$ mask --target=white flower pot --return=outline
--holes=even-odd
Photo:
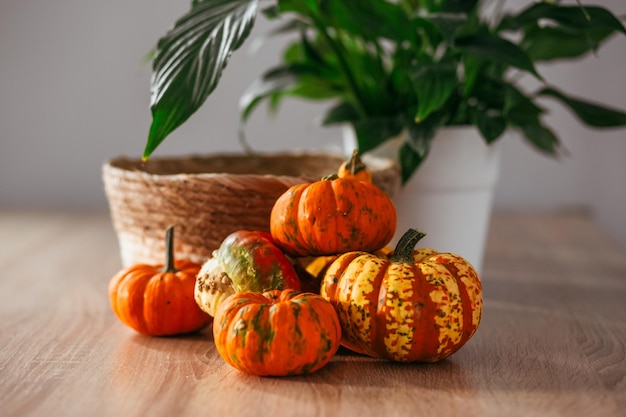
[[[417,228],[428,235],[419,242],[418,247],[428,247],[441,252],[451,252],[461,255],[471,263],[479,274],[481,273],[486,239],[491,214],[493,193],[499,174],[500,149],[499,142],[488,146],[475,127],[468,126],[442,128],[433,141],[430,152],[426,159],[410,179],[393,197],[398,212],[398,228],[391,243],[392,247],[408,228]],[[397,146],[404,138],[399,138],[372,152],[376,154],[397,155]],[[344,144],[351,153],[354,146],[354,135],[350,129],[345,129]]]

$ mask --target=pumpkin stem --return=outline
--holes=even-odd
[[[397,262],[412,262],[413,251],[418,242],[427,235],[418,229],[410,228],[404,234],[400,239],[397,244],[392,257],[392,261]]]
[[[174,237],[174,227],[170,226],[166,231],[165,246],[165,263],[163,268],[161,272],[168,273],[173,273],[179,271],[175,266],[174,257],[174,251],[173,247]]]
[[[327,181],[325,180],[331,181],[339,178],[339,176],[335,173],[322,177],[321,181]]]
[[[348,167],[351,174],[354,175],[363,170],[366,169],[366,166],[362,161],[359,155],[358,149],[354,149],[351,157],[347,164]]]

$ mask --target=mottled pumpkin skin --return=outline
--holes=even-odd
[[[294,289],[299,290],[303,288],[301,277],[295,267],[287,257],[274,243],[270,234],[266,232],[239,230],[228,235],[209,259],[205,262],[197,276],[194,294],[197,305],[209,315],[214,316],[221,303],[228,297],[237,292],[262,292],[277,289]],[[319,294],[319,281],[316,286]]]
[[[271,235],[267,232],[239,230],[226,237],[218,249],[215,256],[227,275],[232,281],[236,292],[251,291],[261,292],[276,289],[301,289],[301,283],[294,267],[283,252],[275,245]]]
[[[388,196],[373,184],[352,179],[335,177],[311,183],[302,184],[294,186],[278,198],[271,212],[270,221],[271,234],[278,246],[288,254],[295,256],[309,256],[330,255],[359,250],[373,252],[385,246],[394,235],[397,221],[395,208]]]
[[[480,280],[472,266],[460,256],[448,253],[438,253],[431,249],[420,249],[413,252],[413,260],[409,262],[392,261],[389,257],[360,252],[344,253],[330,265],[323,279],[321,290],[321,295],[332,303],[338,312],[343,332],[343,344],[350,349],[372,356],[403,362],[436,362],[451,355],[459,349],[473,336],[480,322],[482,311],[482,286]]]
[[[260,376],[280,376],[304,374],[314,372],[327,364],[340,346],[341,334],[341,326],[333,306],[319,295],[291,290],[275,290],[262,293],[249,292],[233,294],[220,305],[216,314],[213,328],[215,345],[219,353],[225,361],[241,371]]]
[[[211,323],[212,318],[198,307],[194,299],[194,289],[196,277],[201,265],[187,261],[178,261],[174,264],[178,271],[174,272],[162,272],[163,265],[137,264],[120,271],[110,280],[108,292],[112,309],[120,321],[140,333],[155,336],[162,336],[189,333],[203,328]]]

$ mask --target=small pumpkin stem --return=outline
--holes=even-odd
[[[170,226],[166,231],[165,244],[165,263],[163,268],[161,272],[168,273],[173,273],[179,271],[175,266],[174,257],[174,227]]]
[[[404,234],[400,239],[397,244],[392,257],[392,261],[397,262],[411,262],[414,248],[417,244],[426,234],[418,229],[410,228]]]
[[[322,178],[321,180],[323,181],[327,180],[331,181],[339,178],[339,176],[335,173],[334,173],[323,177]]]
[[[354,149],[351,157],[347,164],[348,168],[349,166],[350,173],[354,175],[363,170],[366,169],[366,166],[362,161],[359,155],[358,149]]]

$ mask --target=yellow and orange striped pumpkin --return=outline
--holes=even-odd
[[[373,251],[379,250],[389,242],[395,233],[397,218],[395,207],[389,197],[377,187],[371,183],[349,178],[340,178],[334,175],[315,182],[295,185],[278,198],[273,207],[270,217],[270,228],[272,237],[277,245],[286,253],[293,256],[313,256],[338,254],[356,250]]]
[[[218,352],[227,363],[242,371],[259,376],[279,376],[304,374],[314,372],[327,364],[339,348],[341,339],[341,326],[333,306],[319,295],[290,289],[268,291],[264,293],[252,292],[237,293],[227,298],[218,308],[213,325],[214,341]]]
[[[388,257],[359,251],[343,254],[330,265],[324,276],[320,294],[332,303],[339,315],[343,333],[343,344],[348,348],[360,353],[401,362],[436,362],[456,352],[473,336],[480,322],[482,311],[482,287],[481,282],[471,264],[461,257],[450,253],[438,253],[431,249],[414,250],[416,244],[425,234],[411,228],[400,240],[394,252]]]

